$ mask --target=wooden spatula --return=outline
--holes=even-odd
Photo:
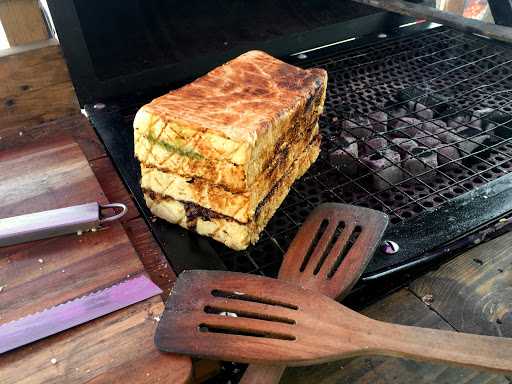
[[[313,210],[299,230],[286,253],[278,275],[279,279],[295,283],[333,298],[341,299],[347,294],[360,277],[380,242],[388,223],[388,216],[378,211],[346,204],[327,203],[319,206]],[[282,365],[265,366],[257,365],[249,365],[241,380],[240,384],[267,384],[278,383],[286,367]]]
[[[158,327],[155,340],[157,347],[163,351],[245,363],[283,364],[297,366],[326,362],[348,357],[367,355],[386,355],[453,364],[505,373],[512,373],[512,339],[474,335],[390,324],[370,319],[349,309],[329,298],[289,283],[265,277],[231,272],[209,271],[191,271],[182,273],[176,283]]]

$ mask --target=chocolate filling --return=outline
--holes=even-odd
[[[206,221],[209,221],[213,219],[224,219],[230,221],[237,222],[243,225],[245,224],[233,218],[216,212],[212,210],[191,202],[176,200],[180,202],[184,205],[187,218],[187,222],[189,223],[189,228],[195,228],[197,223],[197,219],[200,218]],[[171,198],[147,189],[143,189],[143,194],[148,194],[151,199],[157,202],[168,199],[171,200],[175,200]]]
[[[188,202],[183,202],[187,218],[187,225],[189,229],[195,229],[197,225],[197,219],[200,218],[206,221],[209,221],[213,219],[222,219],[220,218],[236,220],[215,212],[209,209],[203,207],[194,203]]]

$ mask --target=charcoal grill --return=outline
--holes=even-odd
[[[323,139],[321,156],[305,176],[294,184],[290,193],[264,231],[259,242],[245,251],[235,252],[211,240],[206,239],[159,220],[153,220],[145,205],[138,183],[140,170],[133,156],[132,120],[137,108],[171,87],[133,90],[140,86],[145,72],[138,67],[138,74],[127,78],[121,76],[109,82],[95,75],[87,40],[75,26],[86,19],[74,6],[57,6],[55,1],[49,1],[62,44],[81,103],[158,241],[176,272],[191,268],[224,269],[275,276],[285,251],[301,223],[315,206],[323,202],[343,202],[380,210],[390,215],[391,223],[385,237],[399,244],[399,251],[389,255],[381,251],[375,255],[364,275],[364,280],[373,280],[466,248],[508,229],[508,215],[512,210],[512,61],[512,46],[448,28],[380,12],[367,7],[358,8],[353,19],[337,20],[333,27],[323,27],[313,33],[296,35],[290,40],[248,44],[212,59],[204,66],[193,66],[199,73],[249,48],[264,48],[291,63],[303,67],[320,67],[328,70],[329,78],[325,110],[320,123]],[[491,108],[508,117],[486,132],[490,139],[473,152],[463,153],[461,158],[416,174],[409,173],[400,161],[393,164],[404,172],[405,178],[393,184],[384,179],[384,188],[376,189],[370,181],[376,174],[358,158],[353,158],[362,170],[354,177],[331,165],[328,154],[337,148],[336,137],[344,130],[339,122],[356,116],[365,117],[376,111],[388,111],[409,101],[422,100],[426,95],[437,100],[430,108],[444,111],[442,117]],[[190,72],[177,81],[174,71],[169,84],[176,86],[191,78]],[[402,90],[412,90],[410,98],[398,97]],[[149,84],[156,84],[154,67]],[[475,141],[476,137],[467,137],[459,140]],[[332,33],[338,38],[332,43]],[[184,71],[185,65],[175,67]]]

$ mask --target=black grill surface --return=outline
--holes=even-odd
[[[508,126],[512,118],[512,51],[506,47],[491,44],[481,38],[442,27],[399,39],[384,39],[377,44],[312,59],[305,58],[300,64],[304,67],[321,67],[329,72],[329,82],[324,114],[320,120],[323,138],[321,155],[305,176],[294,184],[289,195],[268,225],[259,242],[244,252],[234,252],[212,241],[212,245],[230,270],[275,276],[279,268],[282,256],[303,220],[316,205],[323,202],[343,202],[378,209],[388,214],[393,224],[406,221],[423,212],[432,210],[458,196],[483,185],[508,173],[512,168],[512,131]],[[343,132],[340,122],[355,116],[363,116],[380,110],[388,112],[410,100],[419,101],[426,96],[436,100],[429,106],[439,112],[437,117],[445,119],[468,112],[491,108],[507,118],[487,131],[490,139],[472,153],[462,152],[461,158],[414,175],[404,169],[403,163],[392,163],[406,174],[402,181],[394,184],[385,181],[387,187],[376,190],[371,181],[372,171],[360,159],[355,159],[360,167],[359,175],[351,177],[329,163],[329,153],[336,149],[336,138]],[[413,89],[407,101],[397,96],[402,91]],[[460,138],[471,142],[474,137]],[[425,131],[425,136],[433,135]]]
[[[366,46],[359,43],[351,48],[338,46],[296,56],[290,61],[302,67],[320,67],[328,70],[329,78],[325,110],[320,123],[323,138],[321,156],[305,175],[294,184],[289,194],[264,231],[259,242],[245,251],[235,252],[212,240],[203,238],[164,221],[152,219],[139,188],[140,169],[133,155],[132,123],[135,111],[152,97],[146,94],[114,102],[101,110],[86,105],[91,120],[104,142],[123,179],[132,193],[155,236],[176,271],[194,268],[226,268],[233,271],[256,273],[276,276],[284,253],[299,227],[314,207],[323,202],[341,202],[377,209],[389,214],[391,223],[386,236],[400,242],[401,251],[392,257],[377,253],[368,267],[369,276],[377,276],[384,270],[391,271],[429,257],[424,252],[439,253],[439,247],[503,215],[512,208],[512,175],[507,175],[512,168],[512,91],[512,48],[480,37],[440,27],[377,40],[373,37]],[[329,154],[339,147],[338,137],[346,131],[343,121],[364,118],[377,111],[389,112],[411,101],[425,102],[426,98],[431,109],[436,111],[436,119],[448,120],[452,117],[489,108],[501,115],[501,121],[485,132],[489,139],[471,153],[463,152],[461,158],[413,175],[403,167],[403,162],[389,162],[405,176],[393,184],[386,178],[374,188],[376,175],[358,158],[352,159],[359,168],[355,175],[349,175],[330,164]],[[474,137],[460,138],[461,143],[475,141],[480,133]]]

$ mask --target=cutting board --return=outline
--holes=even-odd
[[[2,383],[104,383],[125,382],[128,377],[130,383],[153,383],[160,379],[174,383],[186,382],[191,373],[191,359],[160,354],[153,345],[153,333],[163,305],[159,296],[20,349],[0,356],[0,378]],[[143,267],[121,224],[115,223],[102,230],[81,235],[76,234],[0,248],[0,320],[0,324],[19,318],[111,285],[123,279],[144,273]],[[79,146],[69,138],[48,143],[0,152],[0,218],[95,201],[107,203],[106,198]],[[58,362],[52,365],[52,359]]]

